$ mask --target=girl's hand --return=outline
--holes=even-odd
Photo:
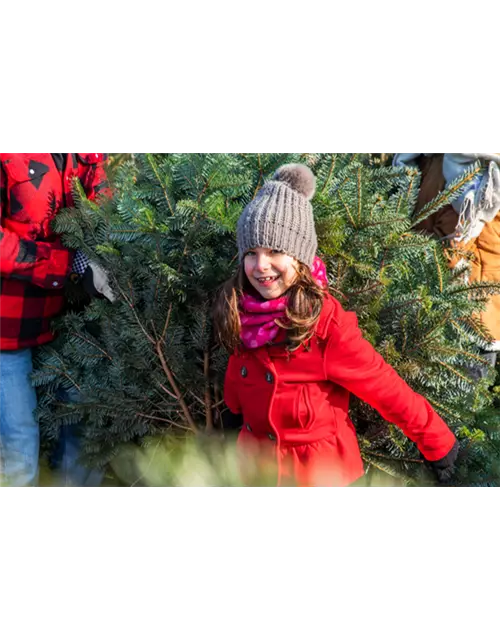
[[[455,471],[455,464],[459,450],[459,445],[457,440],[450,452],[442,459],[435,461],[428,461],[428,464],[436,476],[439,485],[450,485]]]

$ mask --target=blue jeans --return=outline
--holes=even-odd
[[[39,427],[33,413],[37,405],[36,394],[29,377],[32,372],[32,353],[30,348],[16,351],[0,351],[0,484],[11,486],[36,486],[38,479],[39,437]],[[57,484],[64,486],[99,486],[103,478],[103,472],[96,469],[90,469],[80,463],[80,439],[78,434],[79,424],[61,428],[61,436],[57,450],[51,461],[56,469]],[[77,390],[63,391],[59,394],[63,401],[78,402]]]
[[[101,485],[105,473],[101,469],[87,467],[80,462],[81,450],[80,424],[68,425],[61,427],[61,435],[59,439],[58,445],[50,460],[51,465],[55,472],[57,480],[57,484],[64,486],[87,486],[96,487]],[[74,387],[68,390],[59,389],[57,396],[59,401],[67,403],[79,403],[80,395],[77,389]]]
[[[19,486],[36,485],[38,478],[39,436],[39,429],[33,413],[37,405],[36,393],[31,384],[29,377],[32,371],[32,361],[31,348],[17,351],[1,351],[0,356],[0,482],[12,486]]]

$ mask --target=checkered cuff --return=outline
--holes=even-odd
[[[72,272],[81,275],[84,273],[89,263],[89,259],[82,251],[78,249],[75,254],[73,263],[72,268]]]

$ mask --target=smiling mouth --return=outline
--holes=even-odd
[[[261,284],[265,284],[273,282],[279,279],[280,276],[272,276],[270,277],[260,278],[256,278],[257,281]]]

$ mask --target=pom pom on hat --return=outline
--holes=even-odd
[[[304,196],[307,200],[311,200],[314,195],[316,186],[316,179],[310,168],[303,164],[286,164],[277,169],[273,177],[273,180],[285,183],[291,188]]]

